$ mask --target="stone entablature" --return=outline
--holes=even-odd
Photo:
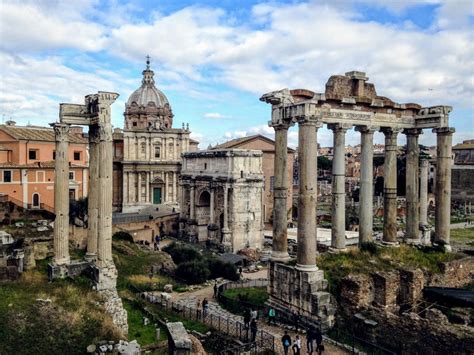
[[[183,166],[180,183],[182,187],[181,212],[186,221],[186,226],[182,226],[181,232],[193,237],[194,235],[200,241],[210,241],[229,251],[237,251],[243,248],[261,248],[263,243],[263,226],[262,215],[263,191],[262,152],[250,150],[213,150],[209,151],[187,153],[183,154]]]

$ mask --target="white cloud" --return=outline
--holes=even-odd
[[[228,118],[229,116],[221,114],[222,113],[214,112],[208,112],[210,113],[205,113],[204,116],[205,118],[214,119],[221,119]]]

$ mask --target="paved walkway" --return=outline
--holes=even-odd
[[[209,302],[209,314],[212,314],[220,316],[224,318],[239,321],[243,323],[243,317],[229,312],[221,307],[213,297],[213,287],[212,285],[199,290],[182,293],[172,293],[173,301],[189,307],[195,308],[198,301],[202,302],[203,298],[207,298]],[[283,336],[285,329],[275,326],[269,326],[265,321],[261,320],[258,323],[258,329],[262,329],[273,335],[275,339],[276,354],[283,354],[283,347],[281,341],[281,337]],[[336,355],[349,354],[349,352],[326,342],[325,343],[325,354],[332,354]],[[267,270],[261,270],[253,273],[244,273],[244,278],[249,279],[267,278]],[[306,336],[303,334],[299,334],[302,341],[302,354],[307,353],[306,342]],[[295,331],[288,331],[290,337],[294,340],[296,335]]]

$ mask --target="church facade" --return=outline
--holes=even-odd
[[[147,68],[143,72],[142,86],[132,93],[125,106],[123,131],[118,130],[114,131],[114,144],[115,148],[114,157],[114,202],[115,210],[123,212],[134,212],[148,206],[157,205],[177,205],[180,197],[180,191],[178,183],[181,170],[181,153],[197,150],[197,142],[190,139],[189,126],[183,124],[182,128],[173,128],[173,113],[168,98],[155,86],[154,75],[147,60]]]

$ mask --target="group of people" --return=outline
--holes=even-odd
[[[196,317],[197,319],[201,318],[201,314],[203,319],[207,316],[209,308],[209,302],[206,297],[202,301],[202,302],[198,299],[196,303]]]
[[[312,354],[314,350],[320,355],[324,352],[324,346],[322,342],[322,335],[319,329],[309,328],[307,331],[306,342],[307,350],[308,354]],[[302,344],[300,336],[296,335],[295,339],[293,342],[290,336],[286,330],[281,339],[285,355],[288,355],[291,346],[294,355],[300,355],[302,348]],[[316,341],[316,348],[314,348],[314,344]]]

